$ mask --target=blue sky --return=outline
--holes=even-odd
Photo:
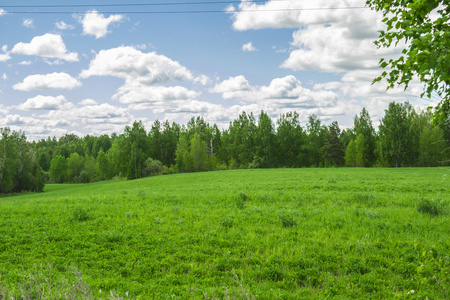
[[[390,101],[406,101],[418,107],[426,107],[431,102],[418,98],[423,86],[414,82],[406,92],[401,88],[386,92],[384,84],[371,85],[372,80],[382,72],[377,66],[379,58],[398,56],[402,48],[377,50],[373,43],[383,26],[380,15],[364,7],[364,0],[319,0],[315,1],[293,0],[274,0],[256,3],[249,1],[209,4],[205,1],[173,1],[179,3],[200,3],[193,5],[126,6],[104,6],[114,4],[128,4],[118,0],[81,2],[35,1],[2,1],[0,8],[0,126],[25,131],[29,139],[38,139],[72,133],[79,135],[121,133],[124,127],[139,119],[149,128],[155,119],[174,121],[184,125],[192,116],[202,116],[209,122],[224,128],[243,111],[252,112],[257,116],[262,109],[275,119],[282,113],[298,111],[304,124],[310,114],[317,114],[326,125],[335,120],[344,128],[353,126],[353,117],[366,107],[376,125]],[[61,5],[88,5],[79,7],[11,7],[15,5]],[[138,12],[220,11],[212,13],[134,13]],[[132,3],[149,4],[168,3],[168,1],[140,1]]]

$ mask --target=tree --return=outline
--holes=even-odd
[[[255,134],[255,140],[256,156],[260,158],[262,163],[261,167],[267,168],[272,166],[272,158],[274,150],[275,136],[275,132],[272,120],[270,118],[264,111],[261,111],[257,128]]]
[[[206,169],[207,167],[207,162],[206,157],[207,159],[206,148],[206,142],[202,141],[200,137],[200,134],[196,133],[195,133],[193,138],[191,140],[190,151],[190,155],[192,163],[192,165],[195,171],[202,171]]]
[[[376,159],[375,152],[376,145],[375,136],[375,132],[368,112],[364,107],[359,116],[355,116],[354,121],[354,133],[357,138],[361,134],[365,144],[358,147],[364,152],[357,153],[361,156],[361,165],[357,164],[358,166],[363,167],[369,167],[375,164]]]
[[[186,134],[182,134],[179,139],[178,142],[176,153],[176,165],[179,172],[187,172],[191,171],[192,165],[191,157],[190,156],[189,145]]]
[[[413,111],[412,106],[408,103],[398,104],[400,103],[391,102],[385,111],[385,115],[381,121],[379,127],[381,154],[382,155],[381,160],[387,162],[389,166],[399,167],[406,166],[410,166],[413,162],[411,158],[412,142],[410,133],[411,121],[410,115]]]
[[[304,141],[304,133],[300,125],[299,120],[299,114],[296,112],[288,112],[288,113],[280,115],[277,121],[277,132],[276,136],[277,140],[278,160],[281,166],[288,167],[296,167],[302,165],[302,158],[303,156],[301,151]]]
[[[328,132],[326,136],[326,140],[323,148],[325,161],[327,165],[336,166],[341,166],[344,164],[345,158],[343,147],[339,138],[340,136],[340,129],[338,124],[335,120],[328,128]]]
[[[352,139],[349,143],[346,149],[345,154],[345,160],[346,166],[351,167],[356,167],[356,152],[355,141]]]
[[[72,153],[68,159],[67,160],[67,172],[68,178],[70,182],[79,182],[79,178],[80,174],[84,169],[85,165],[85,161],[84,158],[77,153]]]
[[[423,129],[420,139],[420,150],[419,161],[422,166],[427,167],[438,166],[441,162],[443,155],[445,152],[445,142],[443,138],[444,134],[442,129],[437,126],[430,128],[426,125]]]
[[[102,148],[101,147],[98,153],[96,161],[99,172],[100,177],[104,180],[111,179],[113,175],[112,176],[111,164],[108,155],[104,152]]]
[[[309,133],[306,146],[307,152],[307,156],[309,160],[309,166],[314,166],[318,167],[318,166],[322,165],[323,153],[323,147],[327,129],[326,127],[322,125],[320,120],[317,116],[313,114],[313,115],[309,116],[307,126],[307,132]]]
[[[52,159],[50,168],[49,173],[50,180],[55,183],[62,183],[66,181],[67,179],[67,162],[64,156],[58,155]]]
[[[355,165],[358,167],[366,167],[370,166],[368,163],[366,154],[368,151],[367,143],[365,138],[364,135],[360,134],[356,137],[354,146],[355,148]]]
[[[386,31],[380,31],[379,39],[375,42],[377,46],[386,48],[403,42],[407,47],[402,51],[403,55],[396,59],[385,60],[381,59],[379,64],[382,68],[386,68],[390,71],[384,71],[380,77],[376,78],[374,82],[381,81],[384,77],[389,84],[388,88],[393,88],[396,84],[408,86],[412,79],[416,77],[425,85],[425,91],[421,94],[430,97],[434,91],[443,99],[435,109],[433,122],[443,123],[449,121],[450,101],[450,2],[446,0],[430,0],[426,1],[408,0],[403,1],[381,0],[367,0],[366,2],[371,8],[382,12],[384,17],[383,21],[387,26]]]

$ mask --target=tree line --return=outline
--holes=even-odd
[[[410,104],[391,102],[376,132],[369,114],[365,108],[354,118],[353,128],[341,130],[337,121],[325,126],[316,115],[310,115],[305,128],[301,126],[298,112],[282,113],[274,123],[267,113],[262,110],[258,117],[242,112],[225,130],[220,130],[216,124],[211,125],[201,117],[191,118],[186,125],[156,120],[148,132],[141,121],[136,121],[130,126],[126,126],[122,134],[79,137],[73,134],[67,134],[58,139],[54,137],[27,143],[23,134],[2,129],[1,145],[11,150],[1,152],[0,175],[2,192],[25,190],[42,190],[38,184],[42,178],[53,183],[83,183],[111,179],[115,177],[134,179],[161,173],[166,174],[173,173],[244,168],[355,167],[401,167],[450,165],[450,124],[431,125],[429,112],[416,112]]]

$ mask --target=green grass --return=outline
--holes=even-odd
[[[424,259],[423,247],[433,247],[446,260],[450,252],[450,222],[446,207],[450,200],[450,185],[446,178],[449,168],[411,168],[407,169],[284,169],[223,171],[162,176],[130,181],[112,181],[82,185],[47,185],[44,193],[0,197],[0,294],[19,297],[20,291],[30,284],[39,285],[46,281],[29,281],[37,271],[59,284],[53,287],[54,293],[68,290],[74,294],[74,283],[81,282],[89,287],[93,297],[104,299],[111,297],[110,290],[119,298],[149,299],[390,299],[445,298],[445,292],[450,295],[450,286],[441,279],[444,269],[426,274],[422,267],[431,260]]]

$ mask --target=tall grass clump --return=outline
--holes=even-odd
[[[89,220],[91,216],[90,215],[89,210],[81,207],[77,207],[72,210],[72,219],[76,221],[81,222]]]
[[[448,205],[446,202],[439,200],[434,199],[420,198],[418,202],[416,207],[417,211],[421,213],[430,215],[432,217],[437,217],[437,216],[446,214]]]

